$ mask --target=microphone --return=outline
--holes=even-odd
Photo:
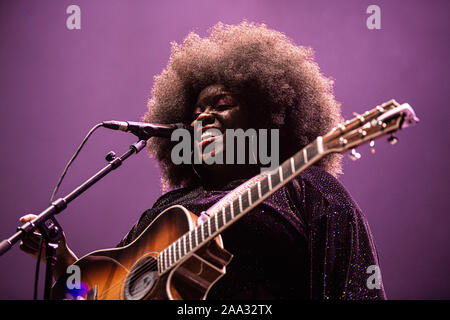
[[[185,129],[191,131],[192,129],[191,127],[183,123],[169,124],[159,124],[139,122],[125,121],[103,121],[102,124],[105,128],[122,131],[129,132],[135,135],[139,138],[143,140],[147,140],[151,137],[160,137],[171,138],[172,132],[178,129]]]

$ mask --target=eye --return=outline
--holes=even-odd
[[[196,120],[198,117],[202,112],[201,108],[197,107],[194,111],[193,116],[193,120]]]
[[[219,104],[215,106],[215,109],[219,111],[222,111],[230,109],[234,106],[230,104]]]

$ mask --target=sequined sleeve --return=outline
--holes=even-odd
[[[377,252],[367,220],[356,203],[342,185],[333,177],[325,173],[311,169],[299,179],[293,181],[292,187],[287,189],[290,196],[290,202],[295,202],[294,206],[305,226],[305,235],[309,244],[308,258],[310,299],[386,299]]]

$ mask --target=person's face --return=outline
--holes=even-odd
[[[240,128],[244,130],[248,129],[248,116],[235,97],[220,84],[214,84],[203,89],[198,96],[194,111],[194,120],[191,124],[193,127],[201,121],[201,126],[198,127],[198,132],[201,138],[199,144],[203,151],[208,144],[213,143],[222,142],[223,149],[225,146],[225,129],[236,129]],[[210,129],[217,129],[215,130],[208,130]]]

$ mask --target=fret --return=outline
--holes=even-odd
[[[226,223],[232,220],[232,217],[231,208],[229,205],[225,207],[225,215]]]
[[[182,238],[179,238],[178,243],[178,250],[179,258],[177,260],[181,259],[182,255],[183,257],[182,250],[182,241],[181,243]]]
[[[162,253],[160,253],[158,258],[159,266],[159,271],[162,272],[164,268],[164,264],[163,251],[160,252]]]
[[[157,266],[159,272],[161,269],[161,265],[160,256],[158,254]]]
[[[222,209],[222,210],[217,213],[217,219],[218,217],[217,221],[218,229],[222,228],[225,224],[226,223],[225,220],[225,210],[223,206]]]
[[[309,145],[306,149],[307,149],[306,151],[307,155],[307,159],[311,160],[312,159],[316,156],[318,152],[317,153],[317,148],[315,144],[311,144],[313,145]]]
[[[307,149],[306,151],[307,147],[306,147],[302,150],[303,152],[303,158],[305,165],[308,161]]]
[[[268,181],[268,185],[270,191],[272,188],[271,174],[268,174],[266,178],[266,180]]]
[[[203,222],[201,226],[202,232],[202,237],[203,235],[202,241],[203,241],[208,238],[209,235],[207,230],[208,228],[208,221],[204,221],[206,222]]]
[[[170,256],[172,259],[171,265],[175,264],[176,260],[176,252],[175,247],[174,245],[170,245],[170,249],[171,247],[170,251],[171,255]]]
[[[186,255],[187,251],[188,252],[186,245],[186,235],[185,235],[182,237],[183,241],[183,247],[184,251],[183,252],[183,256]]]
[[[195,228],[195,232],[197,241],[196,246],[198,246],[203,240],[202,236],[201,227],[203,225],[200,225]]]
[[[169,266],[169,262],[167,249],[162,252],[164,252],[165,268],[168,268]]]
[[[295,172],[299,170],[304,166],[306,162],[305,158],[306,154],[306,152],[305,150],[299,152],[293,156],[295,167]]]
[[[168,267],[167,252],[165,249],[163,252],[163,261],[164,269],[165,271]]]
[[[212,222],[213,219],[215,223],[211,223],[210,227],[210,234],[214,234],[218,229],[217,222],[217,214],[215,214],[210,218],[211,222]]]
[[[211,218],[210,218],[204,222],[208,224],[208,236],[211,235]]]
[[[173,258],[173,264],[175,264],[177,260],[177,249],[176,242],[175,242],[170,245],[172,249],[170,250],[172,250]]]
[[[261,187],[261,191],[262,195],[264,195],[268,193],[269,191],[270,193],[269,183],[268,185],[268,180],[269,179],[265,178],[260,182]]]
[[[290,159],[290,165],[292,173],[292,174],[295,173],[296,169],[295,171],[294,159],[292,156]]]
[[[193,232],[194,236],[194,248],[197,247],[197,246],[199,242],[198,236],[197,232],[198,228],[194,228]]]
[[[249,193],[247,192],[241,195],[241,212],[245,210],[250,206],[249,199]]]
[[[261,182],[259,180],[257,184],[258,188],[258,193],[260,199],[262,196],[261,186]]]
[[[258,191],[259,187],[258,184],[253,186],[250,189],[251,201],[252,203],[257,201],[260,197],[258,195]]]
[[[179,260],[180,257],[179,252],[179,248],[178,241],[174,243],[174,252],[175,262]]]
[[[167,265],[166,250],[162,250],[164,251],[161,251],[162,259],[162,263],[165,271],[167,267]]]
[[[283,171],[282,166],[279,166],[278,174],[281,181],[281,183],[284,179],[283,175]]]
[[[292,175],[293,175],[294,171],[292,171],[292,161],[290,160],[288,161],[286,161],[281,165],[282,169],[282,179],[283,181],[287,179]]]
[[[171,249],[171,246],[169,246],[168,249],[168,258],[169,266],[171,266],[172,265],[170,249]]]
[[[166,253],[166,263],[168,269],[170,265],[169,251],[168,253],[169,249],[170,248],[166,248],[165,253],[166,251],[165,255]]]
[[[222,207],[222,215],[223,225],[226,225],[226,208],[224,207]]]
[[[235,217],[234,212],[233,202],[230,202],[229,205],[231,213],[231,217],[234,218]]]
[[[233,213],[233,217],[237,216],[241,211],[239,205],[239,199],[235,199],[235,201],[233,201],[232,205]]]
[[[317,150],[317,154],[319,154],[320,155],[324,153],[323,144],[323,138],[324,137],[320,136],[318,138],[317,136],[316,142],[317,140],[316,146]]]
[[[272,189],[277,186],[280,182],[280,177],[279,170],[276,171],[276,172],[270,175],[271,182],[272,186],[271,184],[271,189]]]
[[[190,246],[189,251],[190,251],[194,248],[195,248],[194,238],[193,235],[193,231],[190,231],[189,234],[189,242]]]
[[[242,206],[242,198],[240,194],[238,197],[239,208],[239,212],[242,212],[243,211]]]
[[[251,193],[251,188],[247,189],[247,199],[250,206],[252,204]]]

